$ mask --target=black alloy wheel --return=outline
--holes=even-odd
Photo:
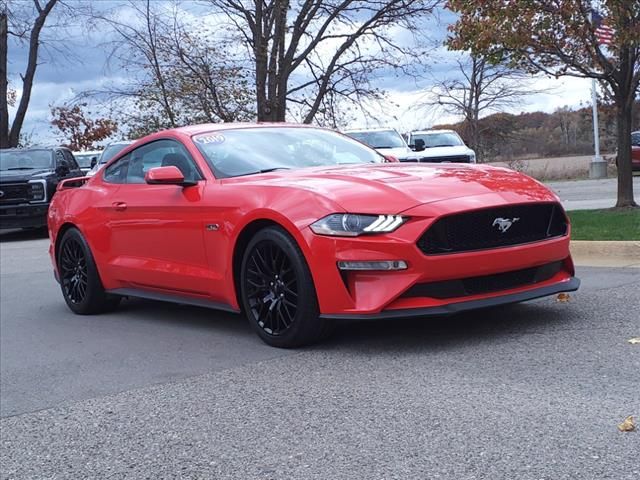
[[[265,240],[256,245],[250,253],[245,280],[247,300],[252,314],[261,328],[267,333],[275,336],[283,334],[294,322],[298,307],[297,279],[290,260],[280,246],[270,241]]]
[[[80,304],[86,299],[88,284],[88,276],[87,259],[82,246],[76,237],[70,237],[62,244],[59,257],[60,272],[60,279],[65,296],[72,304]]]
[[[59,276],[62,293],[66,303],[73,312],[79,314],[94,314],[113,310],[119,303],[122,297],[109,294],[104,290],[92,253],[86,241],[77,228],[69,228],[62,236],[57,247],[57,259]]]
[[[258,232],[250,242],[245,250],[240,273],[241,301],[245,313],[251,325],[261,338],[269,345],[286,348],[300,346],[318,341],[328,330],[327,322],[320,318],[315,290],[310,272],[303,255],[295,241],[286,231],[277,227],[268,227]]]

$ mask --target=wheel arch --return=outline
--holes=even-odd
[[[60,242],[66,232],[72,228],[80,230],[77,225],[72,222],[67,221],[61,225],[58,229],[54,243],[54,250],[56,265],[57,267],[60,246]]]

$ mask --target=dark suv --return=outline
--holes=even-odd
[[[59,181],[64,179],[82,176],[81,171],[71,152],[67,148],[55,147],[49,148],[6,149],[0,150],[0,229],[38,227],[44,227],[47,223],[47,212],[49,204]]]

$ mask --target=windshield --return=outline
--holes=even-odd
[[[458,135],[453,132],[441,132],[437,133],[411,134],[411,144],[415,145],[416,139],[423,139],[426,148],[440,147],[457,146],[464,145],[464,144]]]
[[[348,132],[347,135],[373,148],[401,148],[405,147],[405,143],[402,137],[394,130],[386,130],[382,131],[354,132]]]
[[[633,132],[631,135],[631,141],[632,145],[636,146],[640,146],[640,132]]]
[[[0,170],[4,171],[11,170],[23,170],[44,169],[48,169],[52,168],[52,152],[49,150],[22,150],[18,151],[4,151],[0,153]]]
[[[91,167],[91,159],[95,157],[97,159],[100,154],[98,153],[74,153],[74,157],[79,165],[80,167],[85,168]]]
[[[344,136],[327,130],[295,127],[263,127],[211,132],[193,136],[194,142],[207,161],[218,178],[246,175],[281,169],[294,169],[317,166],[327,166],[345,164],[378,163],[383,162],[383,157],[366,147]]]
[[[128,143],[117,143],[115,144],[110,144],[102,153],[99,160],[99,164],[105,164],[126,147],[130,144]]]

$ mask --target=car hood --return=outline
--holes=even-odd
[[[290,188],[312,191],[336,203],[346,211],[354,213],[399,213],[419,205],[456,198],[489,194],[497,194],[507,202],[557,201],[557,197],[546,187],[530,177],[509,169],[482,165],[454,164],[389,163],[384,164],[310,168],[289,171],[285,170],[262,174],[223,180],[223,183],[237,183]]]
[[[383,155],[388,155],[393,156],[399,159],[417,159],[418,157],[415,152],[407,147],[397,147],[395,148],[375,148],[376,151]]]
[[[37,179],[41,179],[49,176],[53,174],[53,171],[49,169],[35,169],[33,170],[6,170],[0,171],[0,182],[6,183],[28,182],[26,181]]]
[[[440,147],[425,148],[427,149],[417,153],[420,158],[443,157],[449,156],[468,155],[472,154],[474,151],[463,145],[458,146]]]

